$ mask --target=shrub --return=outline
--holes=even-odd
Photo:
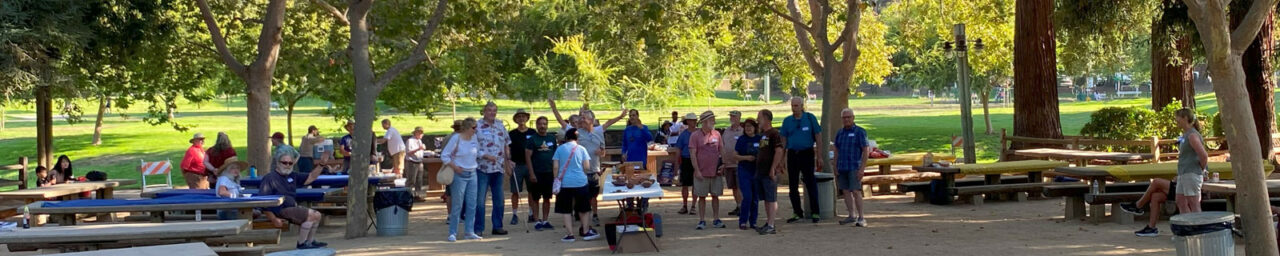
[[[1174,101],[1157,112],[1143,107],[1108,107],[1100,109],[1090,116],[1090,121],[1083,126],[1080,132],[1082,135],[1101,139],[1124,140],[1148,140],[1154,136],[1164,139],[1173,139],[1181,136],[1182,130],[1177,126],[1175,116],[1176,111],[1182,108],[1180,102]],[[1219,136],[1220,132],[1212,128],[1220,126],[1220,119],[1216,114],[1212,117],[1197,113],[1197,121],[1201,123],[1201,133],[1207,136]],[[1122,150],[1133,152],[1150,150],[1143,147],[1126,148]],[[1162,148],[1162,151],[1172,152],[1173,147]],[[1109,150],[1113,149],[1108,147],[1094,150]]]

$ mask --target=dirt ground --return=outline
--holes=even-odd
[[[679,188],[666,188],[666,198],[652,201],[650,211],[663,215],[664,236],[659,239],[661,255],[761,255],[783,253],[794,255],[1064,255],[1172,255],[1174,251],[1168,223],[1163,220],[1158,227],[1162,232],[1158,238],[1136,237],[1131,233],[1143,224],[1120,225],[1112,223],[1090,224],[1081,220],[1063,220],[1063,201],[1057,198],[1014,202],[988,202],[982,206],[964,205],[939,206],[912,202],[911,195],[878,195],[865,202],[868,227],[840,226],[834,218],[816,223],[788,224],[778,219],[778,235],[764,235],[736,229],[737,217],[722,213],[721,217],[730,228],[722,229],[695,230],[697,216],[676,214],[681,205]],[[341,255],[605,255],[609,253],[605,239],[564,243],[558,241],[564,234],[561,215],[552,214],[551,219],[557,227],[554,231],[527,231],[524,224],[506,227],[510,235],[494,236],[485,232],[483,240],[461,240],[452,243],[447,241],[447,213],[442,202],[438,198],[414,205],[407,236],[378,237],[372,229],[368,238],[343,239],[344,221],[336,218],[321,229],[319,236]],[[781,218],[789,217],[791,209],[786,197],[787,187],[781,187],[779,193]],[[600,204],[602,220],[618,212],[612,201]],[[296,238],[296,229],[282,237],[280,247],[291,247]],[[721,212],[731,211],[732,197],[724,196]],[[837,206],[837,216],[846,216],[842,201]],[[1243,255],[1242,239],[1237,239],[1237,255]],[[503,219],[510,221],[510,204],[507,200],[508,213]],[[522,203],[521,210],[523,216],[529,208]]]

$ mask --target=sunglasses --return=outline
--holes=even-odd
[[[278,162],[283,165],[293,165],[294,163],[295,162],[283,161]]]

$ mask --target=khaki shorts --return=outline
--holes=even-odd
[[[395,154],[391,156],[392,166],[393,170],[398,170],[403,171],[404,161],[405,163],[405,152],[401,152]]]
[[[1176,195],[1189,196],[1201,196],[1201,189],[1203,182],[1203,175],[1199,174],[1181,174],[1176,177],[1177,186],[1175,190]]]
[[[707,196],[709,194],[713,196],[719,196],[723,194],[724,187],[725,185],[723,177],[719,176],[711,177],[706,177],[694,176],[694,196],[701,197]]]
[[[192,173],[188,172],[181,172],[184,178],[189,189],[210,189],[210,185],[209,181],[206,176]]]

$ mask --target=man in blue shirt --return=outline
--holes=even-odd
[[[690,153],[689,142],[694,129],[685,129],[679,135],[675,146],[680,156],[678,163],[680,167],[679,178],[679,182],[682,189],[682,207],[678,214],[696,214],[696,210],[691,212],[688,207],[688,201],[690,192],[694,179],[694,168]],[[698,117],[695,113],[688,113],[682,121],[685,127],[695,127]],[[694,206],[697,204],[696,197]]]
[[[819,219],[818,199],[815,172],[815,166],[821,162],[816,158],[814,149],[817,137],[821,132],[821,128],[816,118],[813,114],[805,112],[803,98],[793,97],[790,102],[793,115],[785,117],[780,133],[783,139],[786,151],[786,159],[790,193],[788,193],[792,205],[794,216],[786,221],[791,224],[804,219],[805,213],[799,191],[799,183],[803,182],[810,207],[809,212],[812,222],[817,223]]]
[[[849,108],[844,108],[841,113],[843,128],[839,130],[833,139],[835,146],[836,157],[835,162],[837,172],[836,179],[838,186],[844,193],[845,203],[850,216],[838,222],[842,225],[853,223],[859,227],[865,227],[865,220],[863,216],[861,179],[870,151],[866,130],[855,124],[853,111]]]

